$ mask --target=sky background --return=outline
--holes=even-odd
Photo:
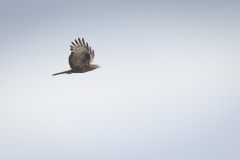
[[[0,98],[0,160],[9,160],[133,160],[235,160],[240,159],[240,71],[240,1],[223,0],[193,1],[187,0],[149,1],[114,1],[98,0],[80,1],[57,1],[43,0],[39,1],[21,0],[1,0],[0,5],[0,56],[1,60],[0,67]],[[69,69],[68,58],[70,51],[70,42],[79,37],[83,38],[95,49],[95,58],[94,62],[102,67],[89,73],[53,76],[51,74]]]

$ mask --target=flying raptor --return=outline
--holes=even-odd
[[[95,69],[100,68],[100,66],[96,64],[91,64],[94,58],[94,50],[86,43],[85,42],[83,38],[82,37],[82,41],[79,37],[77,41],[76,39],[74,44],[74,42],[70,42],[73,44],[70,46],[71,53],[69,57],[69,64],[71,68],[70,70],[65,71],[53,74],[52,76],[58,75],[61,74],[82,73],[94,70]]]

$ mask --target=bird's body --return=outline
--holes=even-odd
[[[90,49],[92,48],[88,46],[88,43],[85,44],[85,42],[83,38],[82,37],[82,42],[79,37],[77,42],[77,40],[75,40],[75,43],[72,42],[73,45],[70,46],[71,53],[69,57],[69,64],[71,68],[70,70],[65,71],[53,74],[54,77],[54,75],[65,74],[78,73],[82,73],[94,70],[95,69],[100,68],[100,66],[96,64],[91,64],[94,58],[94,50]]]

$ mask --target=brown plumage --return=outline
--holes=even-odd
[[[94,58],[94,50],[92,50],[90,46],[89,47],[87,42],[86,44],[84,40],[82,37],[82,42],[80,38],[79,37],[77,41],[76,39],[74,44],[74,42],[70,42],[73,44],[70,46],[71,53],[69,57],[69,64],[71,68],[70,70],[65,71],[53,74],[53,76],[66,73],[68,74],[75,73],[82,73],[90,71],[95,69],[100,68],[100,66],[95,64],[91,64]]]

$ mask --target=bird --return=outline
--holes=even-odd
[[[89,43],[85,43],[85,41],[82,37],[82,41],[79,37],[78,39],[75,39],[75,43],[71,41],[72,45],[70,45],[70,47],[71,53],[68,59],[71,69],[69,70],[53,74],[52,76],[58,75],[61,74],[67,74],[78,73],[82,73],[94,70],[98,68],[102,68],[100,66],[96,64],[92,64],[95,54],[93,49],[87,44]]]

